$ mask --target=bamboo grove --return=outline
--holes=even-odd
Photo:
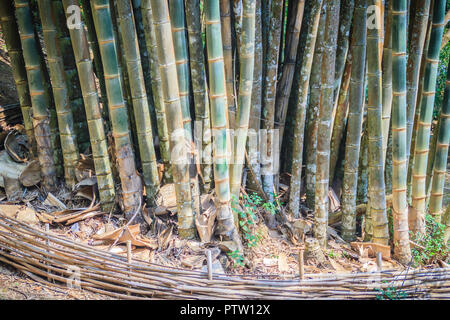
[[[100,200],[103,211],[121,210],[127,219],[132,219],[144,204],[154,209],[160,186],[171,182],[175,186],[179,237],[196,239],[195,216],[203,213],[199,195],[213,193],[217,212],[216,234],[220,240],[232,240],[240,245],[242,239],[236,199],[243,193],[256,193],[268,201],[277,201],[281,189],[287,190],[285,203],[277,209],[292,219],[302,218],[309,209],[313,216],[313,236],[326,248],[328,219],[337,213],[331,211],[329,193],[334,190],[340,200],[340,237],[351,242],[363,231],[365,241],[393,246],[395,255],[403,264],[411,260],[410,234],[424,234],[427,213],[450,228],[449,210],[443,205],[450,133],[450,80],[447,72],[444,90],[437,92],[440,51],[448,46],[446,0],[82,0],[3,0],[0,4],[1,30],[11,62],[31,154],[40,162],[44,190],[52,191],[64,185],[71,189],[76,183],[75,169],[83,152],[92,155]],[[276,228],[282,219],[266,212],[265,221],[269,228]],[[364,204],[364,224],[357,218],[357,208]],[[438,105],[436,95],[443,93]]]

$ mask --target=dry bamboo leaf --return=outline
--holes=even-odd
[[[148,247],[154,249],[158,249],[158,244],[156,239],[145,239],[140,236],[140,224],[131,225],[126,227],[122,234],[123,227],[110,232],[97,235],[93,235],[92,238],[98,240],[108,240],[113,242],[120,236],[117,243],[124,243],[129,240],[131,241],[132,245],[139,246],[143,246]]]
[[[167,244],[168,245],[172,235],[173,231],[173,226],[169,227],[171,228],[168,228],[161,232],[161,233],[158,237],[158,244],[160,249],[163,250],[167,248]]]
[[[390,246],[375,243],[365,242],[351,242],[350,244],[353,249],[359,252],[362,257],[364,257],[366,250],[369,257],[376,257],[376,252],[381,252],[383,260],[384,259],[390,259],[391,257],[391,250]],[[364,252],[362,251],[360,250],[364,250]]]
[[[202,213],[195,216],[195,223],[201,242],[207,242],[211,241],[213,234],[214,230],[214,226],[216,215],[216,211],[214,207],[211,207]]]
[[[175,185],[173,184],[167,184],[163,186],[162,186],[159,191],[159,195],[157,201],[157,205],[165,207],[174,214],[177,210],[177,205],[176,200]]]
[[[277,266],[278,264],[278,259],[270,258],[264,258],[263,261],[264,266],[270,267]]]
[[[201,268],[206,258],[204,255],[198,255],[194,256],[189,256],[181,259],[181,263],[182,265],[193,269],[200,268]]]
[[[27,162],[29,158],[29,148],[26,135],[20,135],[17,131],[11,130],[7,136],[4,142],[5,149],[10,157],[16,162],[20,163]]]

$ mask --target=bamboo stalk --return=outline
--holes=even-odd
[[[425,76],[419,105],[420,107],[420,112],[417,135],[415,143],[414,167],[412,173],[412,205],[415,210],[415,231],[421,233],[425,233],[425,225],[426,171],[429,149],[429,141],[433,109],[435,94],[436,72],[438,65],[440,47],[444,25],[445,1],[441,0],[435,0],[433,11],[433,20],[430,39],[425,68]]]
[[[296,111],[296,125],[294,129],[293,157],[292,166],[292,174],[290,187],[289,204],[289,210],[295,217],[299,217],[300,196],[301,184],[304,137],[306,110],[307,101],[311,71],[314,55],[313,53],[316,43],[322,4],[322,0],[312,3],[306,41],[304,51],[305,52],[300,71]]]
[[[83,97],[91,143],[92,152],[100,199],[101,207],[103,211],[108,212],[113,210],[115,194],[114,185],[108,153],[103,121],[101,114],[96,87],[92,61],[90,57],[87,36],[83,24],[79,24],[78,28],[73,28],[69,29],[71,39]],[[76,0],[63,0],[64,10],[68,19],[71,15],[67,10],[70,6],[77,5]]]
[[[366,25],[367,19],[367,0],[356,0],[354,12],[354,20],[351,45],[352,65],[351,76],[349,88],[349,108],[345,153],[342,204],[342,238],[347,241],[353,241],[356,237],[356,202],[358,175],[358,171],[360,152],[364,102],[364,96],[365,88],[363,88],[365,72],[366,48],[366,39],[367,33],[366,28],[360,28],[361,25]]]
[[[256,0],[243,0],[242,25],[242,31],[241,46],[239,51],[240,55],[240,76],[238,102],[236,118],[236,125],[234,139],[233,161],[230,168],[230,184],[231,194],[239,198],[242,174],[243,167],[245,159],[245,148],[249,123],[250,111],[252,93],[254,66],[255,28],[255,22]]]
[[[386,155],[389,136],[389,132],[391,119],[392,101],[393,98],[392,93],[392,32],[392,1],[390,1],[388,5],[389,6],[387,15],[386,20],[385,35],[384,36],[385,40],[383,45],[382,68],[382,117],[383,157],[383,162],[386,163]]]
[[[259,134],[261,126],[262,98],[263,63],[262,23],[261,10],[262,0],[256,0],[255,37],[255,46],[254,53],[255,57],[254,62],[254,68],[252,94],[250,111],[248,139],[247,148],[249,157],[248,162],[248,166],[253,174],[248,176],[247,182],[249,189],[258,190],[262,187],[261,174],[261,169],[260,165],[261,159],[259,144]]]
[[[381,58],[379,32],[379,24],[376,29],[368,27],[367,36],[368,85],[367,126],[368,138],[369,172],[368,189],[370,201],[370,213],[372,217],[373,233],[373,242],[387,245],[389,240],[388,225],[385,202],[385,193],[384,170],[382,143],[382,97]],[[379,0],[372,0],[368,3],[379,8],[381,4]]]
[[[206,28],[206,36],[208,67],[210,72],[209,81],[211,113],[211,122],[213,130],[213,152],[214,162],[213,166],[214,172],[215,190],[217,198],[218,221],[217,232],[220,236],[231,239],[235,241],[239,241],[239,236],[235,227],[235,221],[230,206],[231,197],[230,193],[228,157],[227,152],[229,147],[228,143],[230,140],[228,136],[227,125],[228,121],[227,116],[227,101],[222,39],[221,34],[219,0],[205,0],[205,6]]]
[[[393,0],[392,7],[392,67],[393,81],[392,122],[393,160],[393,177],[392,181],[393,209],[394,251],[399,261],[406,264],[411,260],[411,253],[409,243],[408,216],[408,207],[406,190],[407,178],[406,137],[406,75],[406,51],[407,45],[406,30],[407,0]]]
[[[68,187],[71,188],[76,184],[75,171],[75,167],[79,159],[79,154],[74,125],[74,121],[72,111],[70,107],[68,92],[69,84],[67,81],[63,65],[63,60],[57,37],[57,31],[51,4],[51,0],[38,0],[39,10],[42,23],[44,42],[48,60],[51,81],[60,132],[61,145],[64,163],[65,181]]]
[[[178,88],[177,73],[175,55],[173,45],[171,26],[169,15],[169,9],[166,1],[151,0],[152,15],[156,39],[159,65],[164,98],[164,102],[167,119],[167,125],[169,134],[170,158],[176,193],[179,230],[180,237],[189,239],[195,237],[195,227],[189,176],[188,156],[184,141],[185,133],[184,133],[182,109]]]
[[[347,55],[347,60],[343,76],[341,81],[338,81],[342,84],[338,94],[332,130],[330,152],[330,178],[332,182],[335,175],[335,171],[339,155],[339,151],[346,126],[349,107],[349,100],[348,95],[351,75],[352,63],[352,57],[350,51]]]
[[[55,189],[57,181],[56,172],[56,168],[53,156],[53,151],[51,140],[49,105],[49,99],[46,93],[44,76],[42,70],[39,52],[36,42],[38,41],[35,37],[28,0],[15,0],[15,4],[17,21],[22,46],[25,65],[27,72],[27,79],[30,92],[33,115],[33,119],[34,133],[38,150],[38,156],[42,174],[44,187],[51,191]]]
[[[333,100],[333,93],[335,73],[335,64],[339,16],[340,0],[326,0],[327,9],[325,27],[324,44],[322,62],[320,98],[319,121],[318,126],[317,141],[316,166],[317,170],[316,174],[315,195],[315,210],[313,232],[314,236],[318,241],[321,247],[325,248],[327,244],[327,240],[326,231],[328,223],[328,199],[330,155],[331,121],[334,103]]]
[[[316,156],[317,136],[320,98],[320,92],[321,74],[322,62],[323,42],[325,30],[326,12],[327,8],[326,1],[323,1],[320,18],[316,43],[314,53],[313,63],[311,71],[310,86],[310,95],[306,117],[306,125],[305,129],[306,135],[305,139],[306,145],[306,168],[305,166],[306,181],[305,185],[306,189],[306,203],[308,207],[313,210],[315,205]]]
[[[263,188],[266,194],[272,199],[275,172],[274,171],[275,161],[273,152],[275,143],[274,125],[275,115],[275,106],[277,87],[277,80],[279,53],[280,49],[281,37],[283,5],[284,1],[272,1],[270,9],[270,22],[268,38],[270,45],[267,49],[267,53],[265,59],[266,68],[264,80],[263,93],[263,116],[262,125],[263,129],[267,130],[267,140],[263,142],[266,147],[265,154],[261,154],[264,160],[261,167],[262,173]],[[273,221],[269,223],[273,226]]]
[[[156,195],[159,188],[159,183],[155,152],[153,144],[153,137],[150,112],[148,105],[148,101],[145,87],[144,76],[142,68],[138,41],[132,13],[132,7],[129,0],[118,1],[117,5],[119,18],[121,22],[119,27],[123,38],[127,40],[123,44],[124,55],[126,60],[126,65],[128,72],[133,77],[130,77],[130,85],[132,101],[141,160],[142,169],[148,204],[152,206],[156,204]]]
[[[235,126],[236,111],[235,100],[234,79],[233,70],[233,53],[232,38],[231,15],[231,0],[220,0],[221,31],[222,37],[225,72],[227,98],[228,108],[229,128],[233,129]]]
[[[407,65],[407,134],[406,155],[408,160],[410,156],[412,134],[413,130],[414,116],[416,112],[416,102],[418,101],[417,96],[422,57],[424,50],[425,40],[427,32],[427,28],[430,11],[430,6],[431,0],[425,0],[422,4],[417,6],[412,24],[411,38]]]
[[[158,59],[157,44],[151,9],[150,0],[142,0],[141,7],[143,18],[144,31],[146,40],[147,49],[149,53],[149,59],[152,91],[155,108],[159,145],[160,152],[162,161],[164,165],[164,176],[166,181],[172,180],[170,164],[169,136],[164,101],[164,97]]]
[[[283,67],[281,71],[282,75],[277,87],[276,104],[276,123],[275,128],[279,129],[279,135],[280,139],[279,146],[281,147],[283,139],[288,106],[289,98],[291,91],[295,69],[295,63],[297,55],[297,50],[299,42],[305,4],[305,0],[300,0],[297,4],[296,11],[292,13],[292,20],[293,18],[292,29],[288,30],[290,32],[285,51],[285,55],[283,63]]]
[[[192,82],[195,111],[196,123],[202,127],[198,134],[201,139],[201,143],[202,147],[199,153],[199,158],[201,162],[203,181],[203,189],[207,194],[211,188],[212,170],[211,127],[208,93],[202,39],[200,3],[198,1],[188,0],[186,3],[186,20],[187,24],[190,55],[190,62]]]
[[[434,216],[437,221],[441,221],[441,216],[443,212],[442,204],[444,192],[446,170],[450,137],[450,76],[449,67],[447,67],[447,76],[445,86],[444,101],[443,99],[442,108],[440,114],[440,123],[438,131],[434,133],[437,137],[434,161],[434,165],[430,198],[429,209],[430,214]]]
[[[27,70],[26,72],[18,28],[14,15],[14,9],[12,3],[8,2],[2,2],[0,5],[0,22],[7,51],[11,61],[13,75],[17,91],[26,134],[27,136],[30,147],[30,151],[33,155],[37,155],[36,142],[33,130],[32,109],[31,101],[27,79]]]

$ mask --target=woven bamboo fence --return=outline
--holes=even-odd
[[[401,292],[407,299],[450,299],[450,269],[430,269],[399,271],[393,270],[369,273],[337,274],[308,274],[301,280],[297,277],[287,280],[274,280],[253,276],[240,276],[214,275],[213,279],[209,281],[207,272],[202,272],[166,267],[136,260],[129,263],[127,258],[108,252],[95,249],[89,246],[68,240],[48,232],[44,232],[23,223],[0,214],[0,261],[13,266],[35,280],[62,287],[77,286],[83,289],[122,299],[243,299],[374,299],[383,292],[394,289]]]

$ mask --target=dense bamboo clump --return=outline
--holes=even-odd
[[[447,62],[449,49],[445,0],[364,0],[271,1],[255,0],[3,0],[0,5],[0,28],[13,73],[23,125],[0,128],[5,131],[15,129],[27,139],[29,154],[25,161],[38,160],[42,179],[40,192],[74,191],[86,177],[82,171],[87,162],[92,162],[88,178],[103,212],[123,214],[128,223],[150,224],[154,232],[162,219],[150,217],[165,208],[170,213],[171,232],[183,239],[200,239],[205,242],[219,241],[236,256],[247,254],[258,237],[252,225],[266,224],[272,233],[280,231],[294,243],[305,240],[293,227],[306,221],[313,227],[305,234],[326,249],[329,234],[336,229],[340,238],[350,242],[363,240],[381,246],[392,246],[395,259],[406,265],[416,258],[414,254],[435,219],[449,229],[448,188],[445,180],[448,165],[450,88]],[[165,190],[173,190],[173,206],[166,208]],[[212,238],[205,241],[205,228]],[[258,216],[250,219],[254,208]]]

